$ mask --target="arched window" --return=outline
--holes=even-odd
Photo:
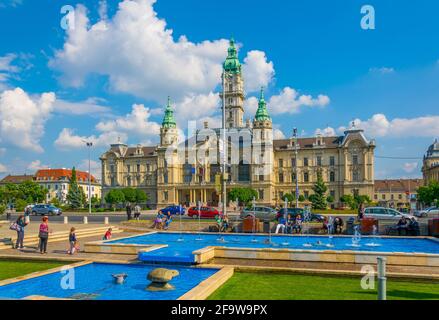
[[[250,180],[250,165],[242,161],[241,161],[239,165],[239,174],[238,176],[239,182],[249,182]]]

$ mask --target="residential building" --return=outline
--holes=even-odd
[[[424,184],[423,179],[395,179],[393,180],[375,180],[374,189],[375,189],[374,194],[372,201],[377,202],[379,205],[388,207],[397,208],[404,208],[409,207],[416,208],[417,196],[417,189]]]
[[[425,155],[424,155],[422,171],[424,179],[425,184],[429,184],[432,181],[439,181],[439,141],[436,139],[434,143],[430,145]]]

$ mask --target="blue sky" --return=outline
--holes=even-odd
[[[439,27],[438,1],[370,1],[316,0],[298,1],[224,0],[220,1],[174,0],[97,1],[69,1],[75,8],[75,30],[66,31],[60,27],[62,1],[38,0],[8,0],[0,3],[0,176],[10,173],[30,173],[41,167],[85,167],[87,152],[80,140],[85,138],[95,142],[93,172],[98,173],[99,155],[118,137],[130,144],[157,142],[157,133],[167,95],[172,95],[180,127],[184,129],[188,120],[208,120],[214,124],[218,122],[218,75],[220,64],[226,53],[227,41],[232,35],[240,45],[240,58],[244,65],[248,95],[247,116],[251,118],[259,85],[267,86],[266,94],[278,137],[290,135],[294,126],[305,136],[313,135],[319,128],[323,132],[340,134],[353,120],[366,131],[366,135],[377,140],[376,178],[420,177],[422,155],[435,138],[439,138]],[[361,8],[365,3],[375,7],[376,30],[363,30],[360,26]],[[380,159],[380,155],[407,158],[398,160]]]

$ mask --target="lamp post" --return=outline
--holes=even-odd
[[[297,145],[297,128],[294,128],[293,131],[294,142],[295,158],[294,173],[295,171],[295,192],[296,208],[298,208],[299,200],[299,189],[298,182],[297,163],[297,158],[298,154]]]
[[[86,142],[86,146],[88,147],[88,198],[89,214],[91,214],[91,149],[93,145],[93,143],[91,142]]]
[[[223,89],[222,96],[222,133],[222,150],[223,148],[222,157],[223,155],[222,164],[222,169],[223,173],[222,178],[222,189],[223,193],[222,197],[223,213],[224,218],[227,214],[227,201],[226,196],[227,198],[226,189],[226,173],[227,169],[226,158],[227,153],[226,144],[226,96],[225,92],[226,82],[226,77],[230,77],[224,69],[222,76],[222,85]]]

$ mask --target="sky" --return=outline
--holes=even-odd
[[[0,175],[32,173],[41,168],[77,167],[86,171],[88,167],[88,153],[84,140],[95,143],[91,153],[93,174],[100,175],[100,155],[119,139],[131,145],[153,145],[158,142],[160,125],[167,97],[171,96],[179,128],[184,131],[189,120],[208,121],[212,127],[220,124],[220,103],[219,98],[221,65],[227,53],[228,41],[232,36],[239,45],[239,56],[243,66],[247,97],[245,118],[253,119],[260,87],[264,87],[269,112],[273,119],[275,138],[291,137],[293,127],[297,127],[302,137],[317,134],[340,135],[354,120],[356,127],[364,129],[367,137],[376,140],[375,179],[421,177],[422,158],[429,145],[439,136],[439,18],[439,1],[378,0],[374,1],[312,0],[221,0],[198,1],[194,0],[110,0],[104,1],[0,0]],[[366,14],[360,10],[366,4],[374,8],[374,29],[362,29],[361,22]],[[71,5],[72,11],[62,11],[64,5]]]

